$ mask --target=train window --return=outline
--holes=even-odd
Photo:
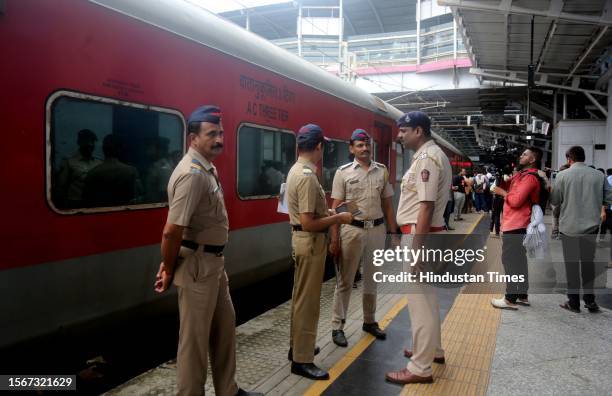
[[[323,184],[324,190],[330,192],[332,188],[333,180],[336,171],[338,167],[351,161],[349,147],[349,143],[344,141],[332,140],[325,143],[325,147],[323,157]]]
[[[48,102],[48,184],[48,198],[52,207],[61,213],[94,212],[164,206],[167,201],[166,189],[170,175],[184,153],[184,122],[181,114],[174,111],[127,103],[114,100],[62,91],[53,95]]]
[[[238,131],[238,173],[237,177],[238,189],[238,194],[241,199],[264,199],[279,195],[280,185],[285,181],[289,170],[296,160],[296,138],[292,132],[251,124],[242,124]]]

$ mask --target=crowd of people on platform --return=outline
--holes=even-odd
[[[606,232],[612,233],[612,169],[599,169],[585,164],[586,155],[582,146],[573,146],[565,154],[567,162],[557,172],[550,169],[542,170],[542,151],[536,147],[530,147],[521,154],[517,167],[492,168],[476,168],[470,175],[465,168],[454,176],[451,189],[453,193],[445,214],[446,227],[452,230],[449,217],[454,212],[454,221],[461,221],[464,213],[490,213],[490,231],[492,237],[502,238],[502,262],[506,275],[521,275],[521,281],[507,283],[505,298],[493,299],[490,303],[497,308],[517,310],[519,305],[529,306],[528,291],[529,285],[527,251],[532,253],[548,243],[543,217],[548,207],[552,209],[553,220],[551,238],[561,240],[567,280],[568,300],[560,307],[576,313],[580,312],[580,293],[589,312],[599,312],[599,307],[595,301],[594,286],[596,275],[595,254],[597,246],[607,247]],[[610,252],[608,267],[612,267],[612,248]]]

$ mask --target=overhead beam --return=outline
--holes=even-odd
[[[443,6],[455,7],[459,9],[488,12],[490,13],[528,15],[540,16],[573,22],[577,22],[605,26],[612,26],[612,16],[610,12],[605,12],[599,16],[595,16],[557,11],[552,7],[546,10],[521,7],[514,5],[510,5],[510,8],[506,7],[506,0],[498,1],[468,0],[438,0],[438,5]]]
[[[377,21],[379,25],[382,34],[383,33],[385,32],[383,24],[378,12],[371,0],[367,0],[367,2],[372,10]]]
[[[608,117],[608,113],[606,109],[589,93],[588,92],[584,92],[585,96],[596,106],[605,117]]]
[[[463,18],[460,14],[458,10],[453,9],[453,14],[455,18],[460,32],[463,40],[464,47],[467,51],[469,57],[474,67],[478,67],[478,64],[475,53],[474,53],[472,44],[471,39],[467,33],[467,30],[464,23]]]
[[[470,73],[478,76],[487,77],[500,80],[517,82],[527,84],[528,82],[526,79],[518,78],[516,72],[510,72],[509,75],[502,75],[489,72],[482,69],[476,68],[470,68]],[[584,93],[587,92],[594,95],[608,96],[607,92],[598,91],[590,90],[583,89],[575,86],[571,86],[549,83],[541,80],[536,84],[540,86],[545,86],[555,88],[562,89],[575,92],[580,92]]]
[[[542,47],[540,53],[536,66],[535,71],[538,73],[542,65],[543,61],[543,60],[549,47],[557,28],[557,21],[553,21],[550,26],[546,38]]]
[[[597,75],[579,75],[571,76],[567,73],[557,73],[541,72],[537,72],[536,75],[541,75],[546,74],[547,76],[554,77],[568,78],[568,77],[578,77],[582,79],[592,79],[596,80],[601,77]],[[488,72],[495,73],[514,73],[518,75],[525,74],[529,73],[525,70],[512,70],[490,69],[482,69]]]
[[[595,46],[607,31],[609,26],[603,26],[595,38],[583,53],[578,59],[574,66],[571,70],[567,78],[566,83],[570,80],[573,75],[577,70]]]
[[[343,10],[343,17],[347,23],[351,30],[353,35],[356,35],[357,33],[348,15],[346,7]]]
[[[508,61],[509,39],[510,34],[509,27],[510,29],[509,22],[510,14],[506,13],[504,19],[504,33],[503,52],[503,56],[502,67],[507,68]],[[511,2],[510,0],[510,4],[511,6]]]

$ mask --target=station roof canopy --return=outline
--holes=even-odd
[[[612,43],[612,0],[437,0],[440,5],[450,6],[463,34],[465,44],[474,66],[473,73],[479,75],[484,79],[526,82],[528,66],[531,62],[536,67],[535,83],[552,88],[569,86],[575,91],[586,90],[595,95],[602,85],[597,81],[600,76],[598,61]],[[533,56],[531,55],[532,37],[531,31],[532,17],[534,22],[533,41]]]
[[[520,102],[525,99],[526,92],[524,87],[501,87],[493,88],[450,89],[446,90],[378,93],[376,95],[404,112],[419,110],[428,114],[432,120],[432,126],[435,131],[457,146],[467,155],[479,155],[482,150],[476,139],[474,128],[478,125],[486,127],[490,124],[501,125],[507,124],[509,126],[516,122],[512,112],[520,112]],[[466,123],[466,115],[471,115],[471,126]],[[513,107],[512,103],[517,103]]]
[[[392,32],[416,30],[416,0],[343,0],[344,33],[346,36],[375,34]],[[245,28],[248,15],[251,31],[269,40],[293,37],[297,37],[297,23],[299,3],[305,8],[326,6],[335,7],[339,6],[340,0],[303,0],[250,8],[221,13],[219,15]],[[314,17],[331,15],[329,10],[308,8],[309,15]]]

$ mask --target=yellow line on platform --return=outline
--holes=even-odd
[[[467,235],[472,234],[475,229],[480,222],[481,222],[484,217],[484,214],[481,214],[472,225],[468,230],[466,234]]]
[[[308,396],[321,394],[360,356],[375,339],[375,337],[369,334],[367,334],[359,340],[356,345],[337,362],[329,371],[330,379],[325,381],[316,381],[311,387],[307,389],[304,395]],[[401,297],[391,309],[387,313],[379,323],[381,328],[385,329],[406,305],[407,303],[406,297]]]
[[[357,344],[338,361],[329,371],[330,379],[325,381],[318,381],[305,391],[304,395],[307,396],[321,395],[367,348],[376,338],[368,333],[359,340]],[[407,304],[407,297],[402,297],[387,313],[379,323],[381,328],[385,329]],[[470,235],[485,216],[481,214],[472,225],[466,234]]]
[[[495,309],[490,305],[491,294],[467,294],[465,287],[456,298],[450,311],[446,316],[442,326],[442,345],[445,350],[446,364],[442,365],[434,364],[433,369],[434,384],[417,384],[405,385],[400,396],[417,395],[485,395],[488,385],[491,365],[495,349],[497,331],[501,317],[501,310]],[[493,250],[500,249],[500,240],[494,240],[492,246]],[[470,231],[471,234],[482,218],[482,216]],[[489,251],[490,257],[499,257],[493,252]]]

